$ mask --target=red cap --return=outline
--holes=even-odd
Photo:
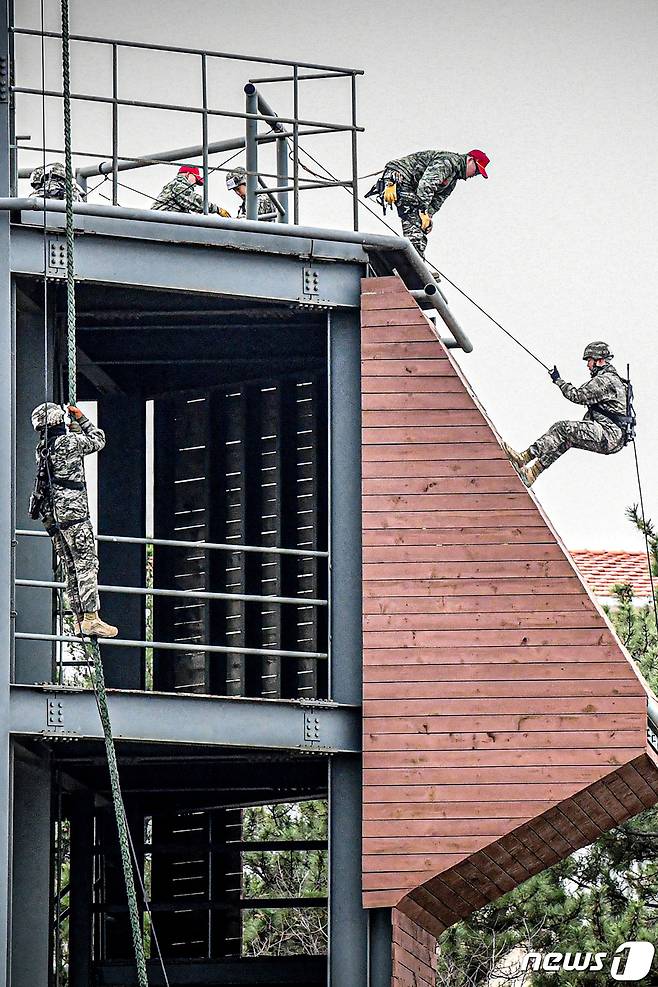
[[[490,158],[481,150],[475,149],[468,152],[468,156],[472,158],[475,162],[479,173],[487,180],[486,168],[490,162]]]
[[[204,181],[203,177],[201,174],[199,167],[195,166],[184,165],[179,168],[179,174],[191,174],[195,176],[198,184],[203,185]]]

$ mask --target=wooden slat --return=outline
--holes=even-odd
[[[646,697],[642,686],[559,542],[506,457],[490,424],[451,358],[398,278],[363,281],[362,341],[364,730],[364,903],[375,908],[400,903],[410,922],[436,933],[551,864],[658,797],[658,769],[645,755]],[[413,939],[402,944],[415,959]]]

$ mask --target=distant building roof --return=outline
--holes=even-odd
[[[570,553],[585,580],[595,595],[608,597],[613,596],[613,586],[620,584],[631,584],[634,598],[646,598],[651,596],[651,586],[646,554],[642,552],[575,550]]]

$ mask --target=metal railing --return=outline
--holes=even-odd
[[[363,130],[357,119],[357,79],[363,70],[327,65],[193,48],[162,45],[83,35],[70,35],[71,46],[92,44],[109,50],[111,57],[111,93],[73,92],[70,97],[74,102],[93,103],[111,107],[111,155],[74,148],[74,155],[99,159],[98,164],[77,168],[76,176],[85,189],[87,179],[95,175],[111,176],[113,205],[119,205],[119,172],[158,164],[182,165],[198,159],[203,175],[203,213],[209,213],[208,179],[211,172],[228,170],[210,163],[211,155],[245,147],[247,178],[246,217],[258,220],[258,195],[268,195],[281,222],[288,222],[290,192],[293,199],[293,222],[299,223],[299,193],[308,189],[346,187],[352,190],[354,229],[358,229],[357,133]],[[119,92],[120,56],[123,51],[139,51],[193,56],[199,65],[184,81],[183,88],[190,88],[194,82],[200,86],[201,104],[195,105],[123,98]],[[122,156],[120,150],[120,109],[126,107],[200,116],[200,142],[195,145],[134,157]],[[350,133],[351,176],[344,180],[316,178],[312,181],[300,178],[300,137],[335,133]],[[209,95],[209,66],[221,60],[277,66],[288,69],[288,73],[250,79],[244,87],[246,108],[242,111],[211,105]],[[349,80],[350,90],[347,122],[318,121],[300,116],[300,87],[316,80]],[[211,118],[244,120],[245,135],[214,142],[209,141],[209,122]],[[277,114],[257,86],[277,84],[289,87],[284,96],[292,103],[293,111],[289,116]],[[13,187],[17,192],[17,178],[28,178],[33,168],[18,167],[17,152],[26,150],[52,154],[63,153],[59,147],[44,147],[17,142],[14,148]],[[62,90],[15,83],[10,87],[13,94],[63,100]],[[261,144],[276,142],[276,173],[268,175],[258,169],[258,149]],[[14,26],[11,36],[61,40],[61,33]],[[262,177],[275,178],[276,184],[268,188]],[[259,124],[267,125],[268,133],[258,133]],[[20,132],[21,120],[15,120],[15,131]],[[292,161],[292,180],[288,170],[289,157]],[[19,78],[14,67],[13,78]]]
[[[255,594],[223,592],[195,589],[179,590],[147,586],[143,587],[99,584],[99,592],[141,596],[147,598],[165,597],[217,601],[228,601],[302,607],[328,607],[328,599],[303,596],[281,596],[273,594]],[[272,658],[309,659],[326,660],[328,652],[303,651],[265,647],[245,647],[229,645],[115,638],[99,640],[100,645],[186,652],[250,655]],[[171,547],[207,551],[223,551],[233,553],[253,553],[268,556],[328,559],[329,552],[309,549],[290,548],[156,538],[98,535],[96,541],[103,543]],[[15,631],[14,637],[18,640],[45,641],[69,645],[80,644],[81,638],[63,633],[42,633],[27,631]],[[63,582],[25,578],[15,578],[15,586],[35,589],[63,591],[66,587]],[[31,529],[16,529],[16,537],[49,538],[47,532]]]

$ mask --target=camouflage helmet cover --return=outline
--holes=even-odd
[[[246,169],[240,166],[228,172],[226,176],[226,181],[227,189],[232,190],[243,184],[246,184],[247,174]]]
[[[586,345],[583,356],[583,360],[596,359],[612,359],[614,355],[611,351],[607,343],[603,341],[594,341]]]
[[[35,431],[40,431],[46,427],[53,427],[64,423],[66,415],[62,406],[51,402],[41,404],[34,408],[31,415],[31,422]]]
[[[60,162],[53,162],[46,165],[45,170],[46,179],[56,178],[65,181],[66,177],[66,173],[65,166]],[[32,187],[37,188],[43,184],[44,180],[44,170],[43,165],[35,168],[30,177],[30,182]]]

